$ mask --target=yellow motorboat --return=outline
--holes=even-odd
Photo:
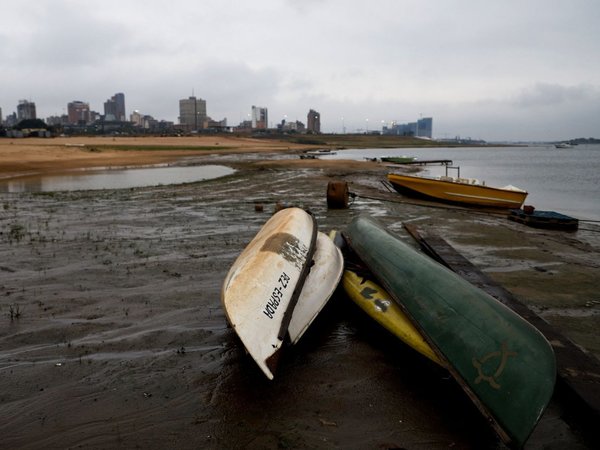
[[[455,203],[466,204],[476,206],[519,209],[528,195],[527,191],[509,185],[501,188],[487,186],[476,179],[444,176],[434,178],[390,173],[386,177],[397,192],[416,195],[432,199]]]

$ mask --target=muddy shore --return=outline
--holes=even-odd
[[[470,260],[589,353],[600,358],[600,340],[597,334],[600,300],[596,285],[600,264],[600,228],[587,224],[575,233],[537,230],[491,215],[415,202],[387,191],[380,182],[388,169],[373,163],[301,160],[293,153],[299,149],[270,148],[256,158],[229,152],[166,156],[193,156],[196,163],[230,165],[238,172],[222,179],[184,185],[113,190],[0,195],[0,448],[324,448],[489,449],[504,448],[494,433],[450,376],[379,329],[339,291],[296,347],[286,349],[274,382],[269,382],[245,354],[233,331],[228,329],[220,302],[221,283],[229,267],[279,203],[309,208],[316,216],[320,230],[343,229],[357,214],[371,214],[411,243],[401,224],[407,222],[441,235]],[[526,449],[590,448],[560,399],[553,400],[527,444]],[[325,199],[327,182],[342,178],[358,196],[348,210],[328,210]],[[281,159],[281,151],[291,152],[289,160]],[[264,205],[264,212],[255,211],[256,202]]]

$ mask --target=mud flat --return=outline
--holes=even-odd
[[[277,159],[268,153],[258,158],[221,155],[200,157],[200,163],[231,165],[238,172],[222,179],[184,185],[115,190],[0,195],[0,448],[326,448],[497,449],[503,446],[460,388],[447,374],[376,327],[339,292],[296,347],[287,349],[273,383],[268,381],[243,350],[228,327],[220,303],[221,283],[231,264],[279,203],[306,207],[315,213],[321,231],[344,228],[357,214],[372,214],[411,243],[401,224],[406,221],[441,235],[474,263],[590,353],[600,358],[600,342],[597,331],[600,303],[597,285],[600,262],[600,233],[590,224],[573,233],[534,230],[497,216],[416,203],[386,191],[381,182],[386,169],[375,164]],[[528,449],[582,449],[591,447],[559,398],[551,403],[527,444]],[[345,179],[358,196],[348,210],[327,210],[325,198],[327,182],[332,179]],[[264,212],[255,211],[255,202],[264,205]]]

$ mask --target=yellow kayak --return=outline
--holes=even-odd
[[[357,305],[387,330],[420,353],[441,366],[443,366],[443,364],[397,304],[393,301],[384,289],[372,281],[362,278],[354,272],[346,269],[343,275],[342,282],[344,289],[348,295],[353,301]]]

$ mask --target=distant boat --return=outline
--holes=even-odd
[[[564,149],[573,148],[573,145],[568,143],[558,143],[554,146],[558,149]]]
[[[319,149],[321,150],[308,151],[304,154],[318,156],[334,155],[337,153],[328,149]]]
[[[510,185],[500,188],[487,186],[475,179],[445,176],[434,178],[396,174],[392,172],[386,176],[396,191],[448,202],[464,204],[475,206],[505,208],[520,208],[528,194],[526,191]]]
[[[383,157],[381,158],[382,162],[392,163],[397,164],[402,164],[411,163],[415,161],[415,157],[401,156],[403,157]]]

